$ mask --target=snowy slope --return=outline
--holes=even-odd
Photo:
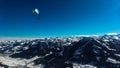
[[[0,41],[0,62],[1,62],[0,66],[2,67],[6,66],[11,67],[18,67],[18,66],[22,68],[26,67],[33,68],[33,67],[38,68],[87,68],[120,68],[120,35],[118,34],[113,35],[109,34],[109,35],[100,36],[94,37],[96,36],[82,37],[78,37],[60,38],[47,38],[43,39],[27,40],[20,40],[4,41]]]

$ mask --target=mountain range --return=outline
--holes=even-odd
[[[4,68],[120,68],[120,34],[110,35],[112,34],[105,34],[107,35],[99,36],[87,36],[89,37],[83,36],[79,37],[75,37],[59,38],[60,37],[54,38],[34,39],[30,40],[20,40],[0,41],[0,66]]]

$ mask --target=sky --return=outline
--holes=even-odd
[[[119,33],[120,33],[120,0],[0,0],[0,37],[51,37],[60,36],[79,35],[87,35],[104,34],[112,32]],[[40,14],[35,14],[31,11],[36,8],[38,8],[40,12]],[[40,20],[36,19],[39,18],[40,18]]]

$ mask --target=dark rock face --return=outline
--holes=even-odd
[[[56,53],[61,51],[61,50],[60,46],[56,46],[57,44],[56,43],[48,42],[48,43],[44,42],[41,42],[37,43],[28,47],[30,48],[26,50],[21,51],[23,52],[13,54],[13,55],[10,56],[12,57],[17,58],[21,57],[19,58],[24,58],[29,59],[36,56],[46,56],[44,55],[51,53],[49,52],[53,52]],[[52,44],[53,45],[49,45],[49,43]],[[27,46],[27,45],[26,44],[26,46]]]
[[[1,63],[0,62],[0,66],[4,68],[8,68],[10,66],[5,65]]]
[[[35,57],[35,56],[39,56],[40,57],[32,61],[35,65],[39,65],[40,64],[44,65],[44,68],[67,68],[65,67],[74,68],[72,67],[76,68],[72,65],[77,64],[87,65],[86,64],[92,65],[99,68],[120,68],[120,37],[119,35],[111,36],[106,35],[101,37],[96,38],[92,37],[82,37],[78,42],[70,41],[67,38],[67,41],[58,40],[57,38],[57,41],[44,40],[46,41],[42,42],[40,41],[42,40],[37,40],[29,41],[29,43],[27,44],[25,43],[21,46],[27,47],[27,49],[21,48],[22,52],[21,50],[20,52],[11,54],[10,57],[15,58],[29,59]],[[20,44],[21,43],[17,43],[16,46]],[[64,45],[67,43],[72,43],[70,44]],[[8,48],[11,49],[12,51],[12,48]],[[34,41],[34,45],[33,43]]]
[[[111,58],[119,61],[120,57],[119,57],[114,54],[118,51],[115,50],[115,51],[110,48],[108,47],[110,46],[106,46],[108,45],[101,43],[103,42],[99,42],[102,40],[98,40],[92,39],[93,40],[85,41],[87,42],[83,45],[80,44],[80,40],[78,43],[74,44],[75,45],[81,46],[76,49],[75,50],[72,58],[70,58],[69,62],[73,62],[71,63],[76,62],[82,64],[91,64],[99,67],[100,65],[100,67],[103,66],[107,68],[111,65],[108,64],[112,64],[111,67],[120,67],[120,66],[119,62],[118,64],[114,64],[110,62],[106,62],[109,57]]]

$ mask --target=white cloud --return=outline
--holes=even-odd
[[[39,39],[43,39],[41,38],[33,38],[21,37],[0,37],[0,41],[4,41],[13,40],[26,40]]]
[[[97,37],[101,35],[99,35],[74,35],[77,37]]]
[[[106,35],[118,35],[118,33],[109,33]]]

